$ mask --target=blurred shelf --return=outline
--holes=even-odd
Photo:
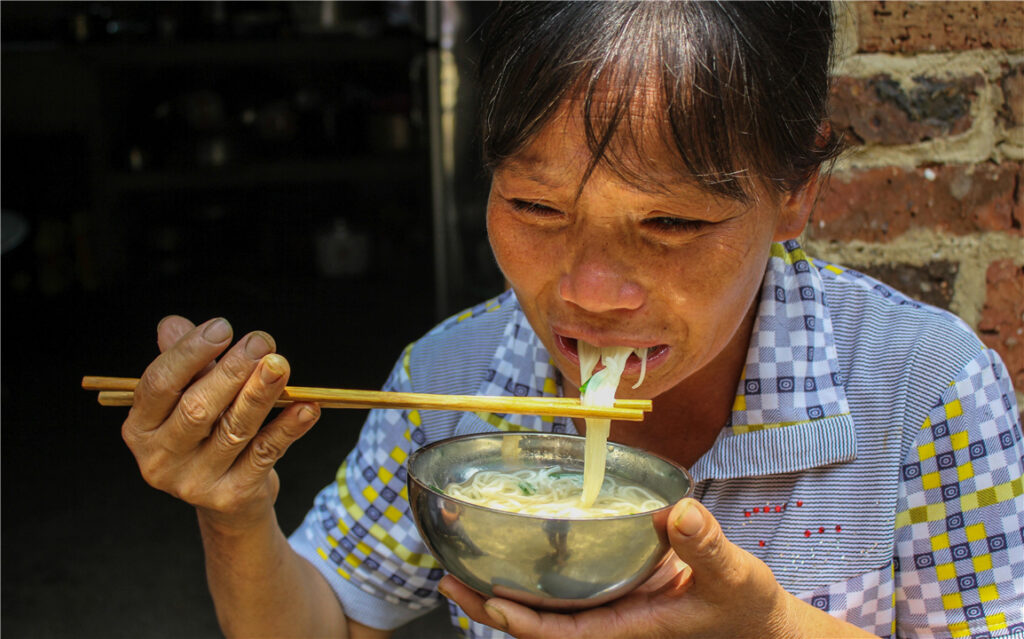
[[[142,43],[128,42],[90,43],[86,44],[5,43],[2,48],[4,55],[36,55],[69,56],[104,67],[131,68],[159,68],[218,65],[223,66],[278,66],[292,64],[329,64],[370,60],[404,62],[430,45],[422,38],[409,33],[408,35],[391,35],[370,39],[323,37],[319,38],[256,40],[231,40],[198,42],[178,41]]]
[[[305,30],[302,24],[252,23],[249,13],[291,15],[291,3],[64,3],[4,3],[5,37],[0,45],[5,153],[19,160],[4,164],[5,205],[20,211],[44,211],[53,218],[56,257],[40,254],[24,273],[27,286],[43,287],[44,266],[60,261],[61,287],[78,279],[95,289],[116,290],[129,277],[161,276],[160,288],[199,272],[235,272],[252,261],[265,272],[280,273],[287,285],[320,272],[316,244],[340,218],[352,221],[351,231],[374,239],[364,279],[373,285],[394,274],[396,259],[427,254],[432,230],[430,156],[425,126],[428,69],[423,58],[435,45],[418,32],[420,22],[357,28],[353,12],[336,30]],[[207,24],[205,12],[222,5],[227,17],[218,25]],[[112,31],[110,26],[142,20],[149,31]],[[417,290],[429,291],[430,269],[420,269]],[[161,30],[159,16],[165,13],[178,29]],[[361,5],[370,17],[382,14],[383,5]],[[72,29],[84,15],[86,30]],[[250,242],[230,249],[241,235]]]
[[[118,192],[124,193],[172,189],[177,190],[223,188],[240,188],[258,186],[281,186],[337,182],[407,182],[418,177],[426,179],[428,167],[409,156],[374,155],[334,161],[287,161],[260,164],[214,167],[204,170],[158,170],[134,172],[115,172],[108,175],[109,187]]]

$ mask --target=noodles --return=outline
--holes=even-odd
[[[599,494],[590,506],[583,506],[579,499],[583,478],[580,473],[565,471],[555,465],[547,468],[506,472],[482,470],[461,484],[449,484],[444,491],[448,495],[472,503],[506,511],[560,518],[588,518],[635,514],[663,507],[668,502],[638,485],[627,483],[610,475],[605,478]]]
[[[647,348],[615,347],[600,348],[578,339],[577,346],[580,362],[581,379],[585,383],[580,397],[582,405],[601,406],[613,406],[618,385],[627,360],[634,352],[641,360],[641,373],[637,382],[632,388],[639,387],[646,373]],[[585,507],[591,504],[598,494],[604,473],[607,440],[610,429],[610,420],[605,419],[587,418],[584,478],[583,492],[581,498],[581,504]],[[591,375],[599,358],[606,368]]]
[[[637,355],[641,362],[641,370],[637,382],[630,388],[637,389],[641,385],[645,378],[646,373],[648,348],[638,348],[633,351]]]
[[[586,380],[584,389],[581,395],[581,404],[591,406],[613,406],[619,381],[627,360],[634,350],[629,347],[609,347],[599,349],[579,339],[577,346],[581,356],[581,380]],[[588,507],[593,503],[601,487],[604,474],[607,438],[610,431],[610,419],[587,418],[583,491],[580,500],[582,507]],[[595,359],[592,351],[598,352],[605,367],[588,378],[589,371],[584,370],[584,362],[583,353],[586,353],[586,366]]]
[[[610,419],[587,418],[583,473],[570,473],[555,467],[533,470],[527,469],[508,472],[481,471],[461,484],[450,484],[443,490],[446,494],[472,503],[507,511],[562,518],[598,517],[631,514],[653,510],[666,505],[664,500],[639,485],[626,483],[612,476],[605,476],[605,469]],[[613,406],[618,385],[628,358],[635,353],[642,360],[641,376],[632,388],[637,388],[644,379],[648,348],[616,347],[600,348],[578,339],[577,343],[581,375],[581,404],[592,406]],[[509,464],[513,445],[503,447],[503,458]],[[599,362],[605,366],[599,372],[593,372]]]

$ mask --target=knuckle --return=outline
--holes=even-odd
[[[231,449],[237,448],[245,444],[251,438],[246,429],[239,424],[227,413],[220,421],[219,425],[215,432],[215,436],[220,446],[224,448]]]
[[[175,487],[173,493],[176,497],[190,504],[194,505],[200,502],[201,491],[198,485],[194,480],[189,479],[185,479]]]
[[[172,494],[184,501],[195,506],[199,506],[210,502],[211,498],[210,491],[210,487],[203,475],[186,475],[181,478],[173,488]]]
[[[264,437],[253,440],[251,457],[253,463],[257,468],[266,469],[272,467],[276,461],[284,454],[284,447],[278,443],[268,438]]]
[[[165,489],[166,465],[159,455],[145,455],[147,456],[137,457],[137,461],[141,475],[146,483],[153,487],[161,490]]]
[[[121,436],[123,441],[130,450],[134,453],[134,448],[138,440],[136,428],[133,425],[129,419],[122,423],[121,432]]]
[[[158,396],[170,393],[177,392],[171,372],[166,367],[160,366],[155,362],[146,369],[135,390],[135,393],[142,398],[154,396]]]
[[[214,415],[205,398],[193,392],[182,396],[177,405],[177,412],[185,423],[190,426],[203,426],[212,422]]]
[[[243,406],[250,408],[254,408],[262,404],[266,403],[269,398],[266,387],[258,384],[247,384],[242,390],[239,395],[238,400]]]
[[[716,525],[707,533],[694,550],[695,554],[700,557],[701,562],[710,565],[722,566],[721,579],[722,583],[736,586],[744,582],[743,574],[746,570],[745,565],[741,565],[734,561],[729,561],[730,555],[728,546],[729,542],[726,538],[720,527]]]
[[[246,362],[241,358],[232,354],[225,357],[221,360],[220,364],[223,374],[228,378],[234,380],[244,380],[249,377],[255,365],[255,362]]]
[[[726,542],[725,538],[720,527],[714,526],[707,533],[701,541],[697,549],[702,556],[710,560],[718,558],[723,553],[723,547]]]
[[[135,453],[135,448],[141,446],[145,440],[147,432],[153,429],[140,415],[141,411],[134,405],[129,411],[128,415],[121,425],[121,437],[125,444]]]

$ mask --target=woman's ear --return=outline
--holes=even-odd
[[[795,239],[803,232],[818,197],[820,187],[819,174],[817,170],[802,188],[783,196],[773,240],[779,242]]]

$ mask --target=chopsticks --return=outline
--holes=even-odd
[[[427,409],[577,417],[591,417],[630,421],[643,421],[645,411],[652,411],[652,401],[646,400],[616,399],[614,407],[583,406],[579,399],[556,397],[515,397],[429,394],[287,386],[274,406],[286,406],[295,402],[315,402],[323,408],[396,408]],[[82,389],[98,392],[98,402],[104,406],[132,406],[134,399],[134,390],[139,380],[135,378],[85,376],[82,380]]]

